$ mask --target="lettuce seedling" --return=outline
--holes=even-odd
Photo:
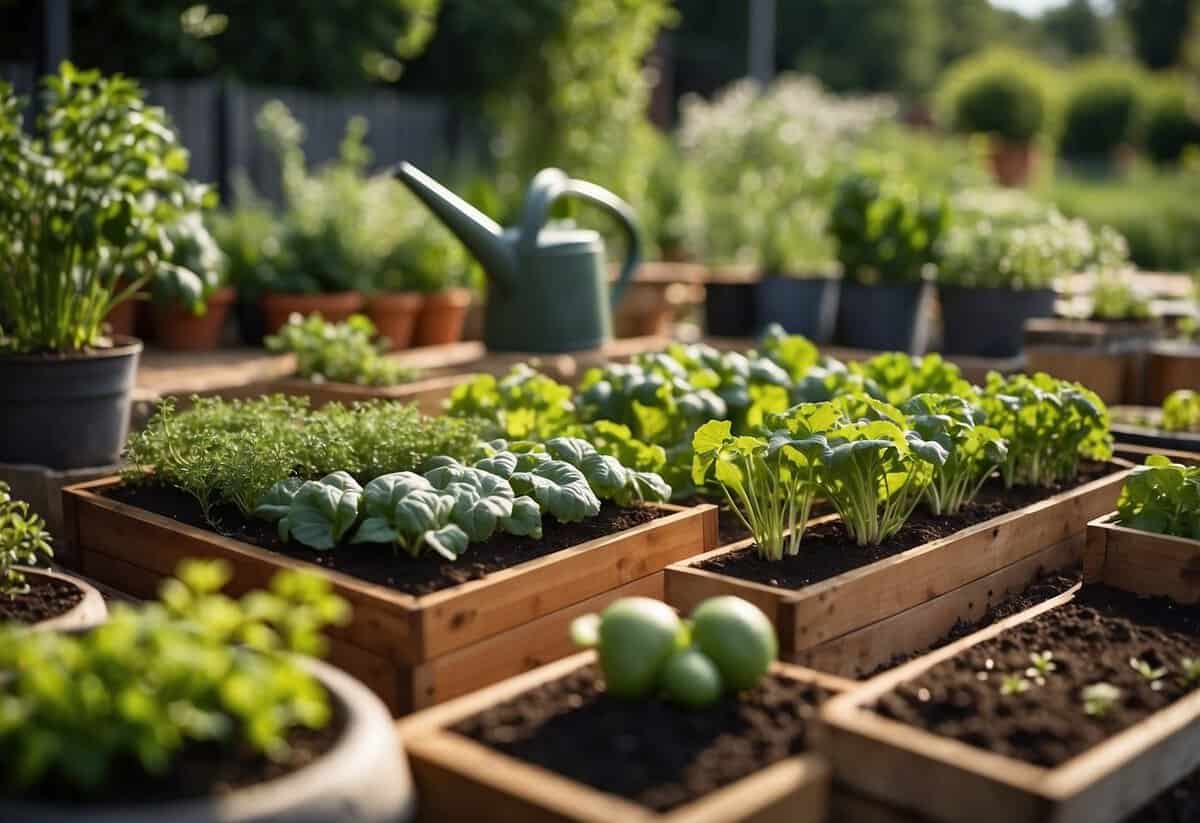
[[[45,522],[40,516],[31,511],[27,502],[12,499],[9,484],[0,480],[0,594],[13,595],[26,593],[28,589],[24,575],[14,567],[17,563],[34,564],[42,558],[52,558],[51,536],[45,528]]]
[[[509,482],[497,474],[475,467],[469,467],[453,462],[428,471],[423,475],[435,489],[454,498],[454,506],[451,516],[452,522],[464,531],[471,542],[487,541],[497,530],[520,536],[541,537],[542,529],[540,510],[536,502],[530,497],[516,497]]]
[[[611,500],[621,505],[628,505],[634,502],[664,502],[670,499],[671,487],[656,473],[634,471],[623,466],[620,460],[610,455],[602,454],[588,441],[578,438],[562,438],[549,439],[544,446],[552,458],[569,463],[581,471],[595,494],[602,500]]]
[[[482,419],[492,422],[496,436],[517,439],[533,438],[543,439],[559,435],[578,422],[570,388],[522,363],[513,367],[507,375],[499,380],[491,375],[481,375],[466,383],[455,387],[447,404],[447,416]]]
[[[919,394],[911,398],[902,408],[912,428],[921,439],[938,443],[947,453],[946,460],[935,469],[932,480],[926,490],[925,500],[934,515],[957,513],[965,505],[974,500],[984,483],[1007,457],[1007,447],[999,432],[990,426],[976,424],[976,410],[962,397],[937,394]]]
[[[1162,455],[1152,455],[1126,479],[1117,503],[1118,521],[1121,525],[1138,530],[1200,540],[1200,467],[1177,464]]]
[[[693,482],[700,486],[712,476],[721,487],[731,508],[755,538],[757,551],[767,560],[779,560],[785,555],[797,555],[817,491],[817,469],[829,455],[829,446],[819,430],[835,422],[839,416],[837,410],[827,404],[806,404],[794,408],[785,415],[769,416],[769,424],[776,428],[768,437],[734,436],[730,421],[713,420],[700,427],[693,438]]]
[[[563,523],[578,522],[595,516],[600,512],[601,504],[582,472],[574,466],[563,461],[547,459],[528,469],[513,472],[509,479],[513,491],[520,495],[528,495],[535,500],[542,511],[550,514]]]
[[[1162,405],[1162,426],[1164,430],[1171,432],[1193,432],[1200,431],[1200,393],[1187,389],[1180,389],[1167,396]]]

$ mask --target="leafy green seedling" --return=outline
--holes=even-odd
[[[1025,671],[1025,676],[1034,680],[1039,686],[1044,685],[1047,676],[1057,670],[1057,665],[1053,659],[1053,652],[1047,650],[1040,653],[1030,653],[1031,666]]]
[[[1167,674],[1167,669],[1164,667],[1154,667],[1146,661],[1139,658],[1130,658],[1129,663],[1130,667],[1148,682],[1150,686],[1153,690],[1160,690],[1163,686],[1163,679]]]
[[[1017,695],[1025,692],[1031,688],[1031,684],[1025,677],[1020,674],[1010,674],[1004,676],[1001,682],[1001,694],[1007,696]]]
[[[1163,455],[1152,455],[1126,479],[1117,503],[1118,521],[1121,525],[1138,530],[1200,540],[1200,466],[1187,466],[1173,462]]]
[[[385,337],[375,340],[376,328],[366,316],[355,314],[345,321],[336,323],[325,321],[319,313],[306,316],[294,313],[282,328],[264,341],[269,351],[296,354],[298,376],[317,383],[332,382],[372,386],[389,386],[412,381],[419,376],[418,372],[384,356],[390,345]]]
[[[1181,669],[1184,679],[1186,685],[1193,688],[1200,685],[1200,659],[1194,658],[1183,658],[1181,661]]]
[[[1087,715],[1095,717],[1103,717],[1116,706],[1122,695],[1121,690],[1107,683],[1102,682],[1089,685],[1080,692],[1084,702],[1084,710]]]
[[[39,515],[30,511],[28,503],[12,499],[9,484],[0,480],[0,594],[5,595],[25,594],[28,590],[24,575],[15,568],[16,564],[35,564],[42,558],[52,557],[51,536],[45,528],[45,523]]]

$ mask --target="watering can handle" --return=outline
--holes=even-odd
[[[600,186],[584,181],[570,179],[559,169],[545,169],[536,176],[529,191],[521,214],[519,242],[522,253],[533,253],[538,236],[547,219],[551,207],[560,197],[571,196],[590,202],[615,216],[622,226],[628,238],[626,256],[617,280],[610,289],[610,304],[615,307],[624,289],[633,276],[641,260],[641,240],[633,208],[623,200]]]

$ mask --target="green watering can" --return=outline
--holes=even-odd
[[[569,178],[557,168],[543,169],[532,181],[523,206],[519,226],[505,229],[411,164],[401,163],[394,173],[466,246],[482,265],[489,279],[483,337],[489,351],[553,353],[597,348],[612,338],[612,310],[640,261],[640,237],[633,209],[617,196],[594,184]],[[616,217],[628,235],[628,251],[617,282],[609,288],[604,245],[599,233],[589,229],[544,227],[554,201],[568,195],[596,204]]]

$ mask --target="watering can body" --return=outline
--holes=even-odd
[[[535,177],[524,204],[519,225],[506,230],[411,165],[403,162],[394,170],[396,175],[464,244],[480,262],[489,278],[484,325],[485,346],[492,351],[554,353],[597,348],[612,338],[612,309],[640,261],[640,238],[632,209],[615,195],[593,184],[570,179],[558,169],[545,169]],[[627,255],[616,283],[610,288],[603,240],[597,232],[587,229],[546,227],[550,207],[561,197],[575,197],[594,204],[615,215],[628,236]]]

